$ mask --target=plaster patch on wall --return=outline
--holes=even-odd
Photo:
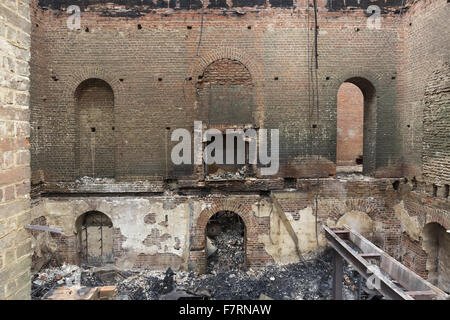
[[[280,219],[279,215],[272,211],[270,218],[270,231],[269,235],[259,235],[258,240],[263,243],[266,251],[276,262],[281,263],[291,263],[298,262],[298,257],[296,251],[295,244],[293,240],[281,219]]]
[[[404,202],[402,201],[393,207],[396,218],[400,220],[402,232],[406,232],[413,240],[419,241],[419,237],[421,233],[421,225],[419,222],[418,217],[414,216],[414,217],[409,216],[407,211],[404,206]]]
[[[185,244],[179,242],[186,240],[189,207],[186,204],[178,205],[171,209],[164,209],[164,203],[160,202],[152,203],[148,200],[143,199],[114,208],[118,211],[114,216],[117,220],[115,225],[120,226],[121,232],[127,239],[121,244],[123,249],[150,255],[161,253],[170,253],[182,257],[184,251],[176,248],[185,248]],[[146,224],[144,220],[149,211],[155,214],[155,224]],[[162,235],[177,235],[178,240],[171,236],[169,237]],[[155,240],[151,235],[156,235]]]
[[[365,213],[360,211],[353,210],[348,212],[338,219],[336,226],[340,227],[346,225],[364,236],[369,237],[373,236],[374,224],[371,218]]]
[[[268,236],[260,236],[259,238],[265,245],[266,251],[273,257],[276,262],[285,263],[292,261],[298,261],[299,257],[297,255],[294,242],[287,231],[279,216],[275,213],[271,215],[270,228],[270,237],[268,240]],[[312,207],[307,207],[297,212],[296,215],[299,216],[299,220],[294,220],[292,215],[286,215],[288,220],[292,227],[298,239],[298,245],[301,253],[306,253],[317,249],[315,227],[316,229],[314,213]],[[326,246],[326,241],[319,224],[318,233],[319,246]]]

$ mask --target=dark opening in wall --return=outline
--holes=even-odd
[[[192,26],[187,26],[187,29],[190,30],[192,29]]]
[[[444,193],[444,197],[447,198],[449,197],[450,186],[447,184],[443,187],[445,187]]]
[[[375,89],[369,81],[363,78],[356,77],[346,80],[339,88],[337,94],[337,131],[336,154],[336,163],[338,172],[362,172],[367,175],[373,174],[375,168],[376,146],[376,98]]]
[[[397,180],[392,183],[394,190],[398,191],[398,190],[400,184],[400,182],[401,181]]]
[[[142,29],[142,25],[140,24],[138,24],[137,27],[140,31]]]
[[[222,211],[213,215],[210,219],[206,227],[206,239],[207,273],[215,272],[235,270],[246,267],[246,227],[241,217],[236,213],[229,211]]]
[[[363,163],[363,156],[361,155],[359,156],[355,159],[355,163],[358,165],[362,165]]]
[[[412,185],[412,189],[413,191],[417,189],[417,185],[418,185],[416,177],[414,176],[411,181]]]
[[[435,198],[437,195],[438,186],[435,184],[433,184],[432,189],[433,187],[432,192],[432,194]]]
[[[113,246],[113,225],[111,219],[103,213],[96,211],[92,211],[84,214],[79,217],[76,222],[76,227],[78,239],[78,246],[81,257],[81,261],[86,264],[93,265],[101,265],[107,263],[114,263]]]
[[[287,189],[294,189],[296,188],[296,184],[297,180],[296,178],[287,177],[285,178],[284,179],[284,188]]]
[[[85,30],[85,32],[90,32],[88,27],[86,27]]]
[[[427,255],[427,259],[425,264],[428,272],[428,281],[435,285],[444,291],[448,293],[450,292],[450,235],[442,225],[433,222],[425,225],[422,234],[423,239],[422,246]]]

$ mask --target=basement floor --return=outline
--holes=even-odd
[[[180,299],[221,300],[246,299],[254,300],[261,299],[294,300],[330,300],[332,292],[332,253],[329,248],[319,253],[313,253],[304,256],[305,261],[286,265],[272,265],[256,270],[251,269],[246,270],[238,269],[217,272],[213,271],[202,275],[196,275],[192,272],[177,271],[173,272],[170,268],[166,271],[138,270],[123,271],[106,267],[82,267],[67,265],[55,268],[43,269],[32,277],[32,299],[39,300],[50,290],[60,286],[80,285],[90,287],[115,285],[118,289],[117,300],[176,300]],[[344,269],[343,296],[345,300],[357,300],[360,282],[357,272],[345,263]],[[367,295],[362,290],[360,299],[368,299]]]

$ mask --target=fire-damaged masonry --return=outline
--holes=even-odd
[[[449,4],[447,0],[389,1],[226,0],[193,1],[45,0],[9,0],[0,2],[0,299],[40,299],[49,294],[64,294],[60,286],[80,285],[97,289],[85,292],[101,297],[111,293],[105,286],[118,285],[117,299],[174,299],[191,296],[216,299],[330,299],[332,258],[325,226],[343,234],[348,227],[442,291],[450,293],[450,68]],[[176,165],[171,159],[172,133],[180,127],[191,133],[213,129],[220,135],[229,129],[256,132],[274,129],[279,131],[279,170],[273,175],[263,175],[264,165],[249,162],[251,137],[245,140],[243,164],[210,164],[200,160]],[[362,277],[348,266],[344,267],[344,298],[361,298]],[[79,28],[67,28],[74,11],[66,11],[71,5],[80,8]],[[380,18],[380,29],[367,23],[374,13]],[[227,142],[222,146],[224,156],[234,149]],[[205,149],[211,141],[203,137],[200,142]],[[317,27],[314,21],[314,3],[317,7]],[[371,4],[381,10],[372,13]],[[201,121],[201,129],[192,125]]]

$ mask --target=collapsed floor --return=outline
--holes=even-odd
[[[123,271],[112,268],[81,267],[68,265],[45,269],[34,275],[32,281],[32,299],[37,300],[42,299],[47,292],[59,286],[79,285],[88,287],[114,285],[118,288],[118,300],[166,300],[189,299],[210,299],[214,300],[245,299],[253,300],[268,297],[279,300],[326,300],[331,299],[332,289],[332,251],[328,249],[320,253],[305,256],[305,262],[300,262],[287,265],[270,265],[263,269],[253,270],[235,269],[204,274],[196,275],[192,272],[173,272],[170,268],[166,271],[137,270]],[[345,300],[357,300],[361,282],[359,276],[350,266],[346,265],[344,269],[343,294]],[[367,298],[363,293],[359,299]]]

